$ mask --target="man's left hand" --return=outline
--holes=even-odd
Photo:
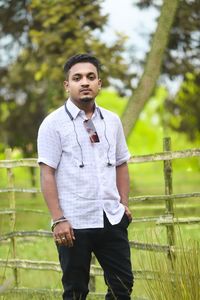
[[[128,207],[125,205],[124,204],[125,212],[131,224],[132,220],[132,214]]]

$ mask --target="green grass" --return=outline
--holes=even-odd
[[[49,230],[50,220],[46,206],[41,194],[34,197],[30,194],[16,193],[16,209],[17,209],[15,230],[36,230],[40,229]],[[163,165],[159,161],[158,163],[153,163],[133,165],[129,165],[131,180],[131,196],[142,195],[164,194]],[[16,257],[23,259],[58,261],[57,252],[52,239],[48,238],[17,238],[17,242]],[[24,287],[45,289],[46,288],[61,289],[61,273],[50,271],[43,271],[19,269],[20,286]],[[157,243],[157,238],[159,235],[159,242],[163,244],[167,244],[166,229],[164,226],[156,226],[155,223],[134,223],[129,228],[129,239],[141,242]],[[175,168],[173,175],[175,177],[174,184],[174,192],[186,192],[199,191],[199,173],[196,171],[177,171],[177,173]],[[134,217],[155,216],[164,215],[165,211],[165,203],[162,201],[151,201],[143,203],[130,204]],[[180,217],[199,216],[200,210],[198,203],[198,199],[184,199],[175,201],[175,216]],[[15,187],[31,187],[30,176],[26,168],[15,168]],[[140,256],[144,262],[147,269],[151,267],[148,261],[148,252],[132,249],[132,254],[133,270],[141,269]],[[199,240],[200,236],[199,229],[199,225],[181,225],[181,231],[184,241],[190,239]],[[9,243],[3,242],[0,246],[0,258],[12,258],[12,250]],[[0,228],[1,234],[5,233],[9,231],[9,215],[1,215],[0,222]],[[0,280],[1,284],[13,275],[10,268],[0,268]],[[138,296],[145,295],[142,280],[136,280],[134,288],[134,295]],[[8,208],[9,204],[8,195],[0,193],[0,209]],[[102,278],[97,277],[97,292],[105,292],[106,288]],[[1,187],[6,186],[6,173],[1,168],[0,177],[0,181]],[[30,210],[34,209],[43,211],[43,213],[38,214],[31,212],[24,212],[25,209]],[[39,186],[39,173],[37,169],[37,181],[36,186]],[[3,299],[14,299],[7,295]]]
[[[151,271],[157,272],[153,276],[154,280],[149,280],[144,282],[144,288],[149,299],[160,300],[200,300],[200,287],[199,283],[200,271],[200,262],[199,258],[200,254],[200,247],[199,243],[194,241],[190,240],[190,243],[186,244],[181,239],[179,242],[181,245],[181,251],[171,255],[172,259],[170,260],[167,256],[163,254],[155,255],[155,253],[148,253],[148,259]],[[143,260],[141,260],[141,267],[144,268],[145,266]]]

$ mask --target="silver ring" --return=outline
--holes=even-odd
[[[64,240],[67,238],[63,237],[60,239]]]

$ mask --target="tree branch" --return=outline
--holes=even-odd
[[[125,135],[128,136],[136,123],[141,111],[152,94],[158,78],[159,77],[164,53],[168,40],[171,28],[179,2],[179,0],[165,0],[161,9],[161,12],[156,31],[153,37],[151,49],[148,55],[144,71],[142,76],[139,82],[138,86],[129,100],[128,104],[122,117],[122,122],[124,127]]]

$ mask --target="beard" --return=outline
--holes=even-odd
[[[88,96],[81,98],[81,101],[85,103],[88,103],[94,100],[93,99],[92,97],[86,97]]]

